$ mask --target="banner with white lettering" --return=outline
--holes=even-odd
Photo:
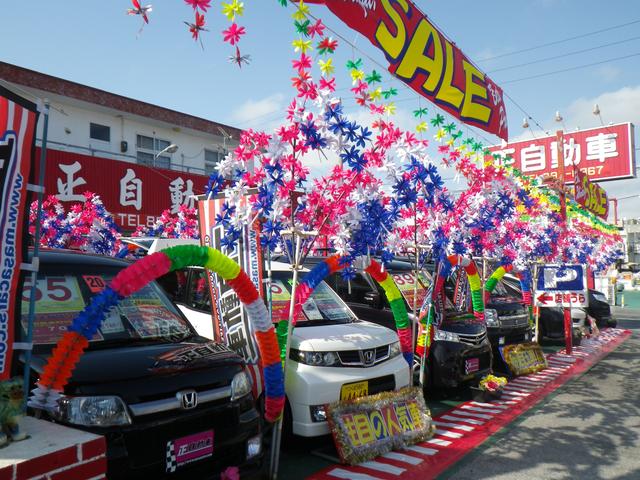
[[[211,298],[213,329],[215,340],[226,344],[244,358],[253,378],[254,392],[258,397],[263,390],[259,351],[247,312],[234,291],[215,273],[209,272],[209,283]],[[201,244],[215,248],[221,251],[239,264],[251,279],[262,298],[263,294],[262,284],[263,280],[262,255],[257,221],[250,227],[243,227],[240,237],[233,249],[223,245],[224,231],[223,225],[217,225],[216,218],[222,211],[225,198],[217,198],[198,201],[198,209]],[[242,197],[239,207],[249,201],[248,197]]]
[[[0,181],[2,188],[2,199],[0,206],[0,381],[9,378],[16,320],[20,317],[20,296],[16,295],[20,276],[20,268],[27,245],[27,188],[35,151],[35,132],[38,116],[36,105],[0,86]]]

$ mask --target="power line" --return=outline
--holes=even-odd
[[[557,74],[589,67],[603,64],[615,61],[629,58],[639,56],[640,52],[632,54],[623,56],[592,63],[577,66],[545,73],[501,82],[502,85],[507,84],[519,82],[532,79],[540,78]]]
[[[513,51],[506,53],[484,58],[479,60],[480,62],[492,60],[538,49],[563,43],[573,40],[583,38],[605,32],[635,24],[640,23],[640,19],[626,23],[613,26],[603,29],[594,31],[571,37],[530,47],[523,49]]]
[[[486,73],[493,73],[512,69],[535,64],[579,54],[591,51],[636,40],[640,39],[640,35],[635,37],[631,38],[601,45],[562,54],[528,62],[501,68],[489,71]]]

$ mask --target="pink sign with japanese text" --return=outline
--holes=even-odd
[[[574,167],[587,175],[593,181],[615,180],[635,177],[634,125],[630,123],[620,124],[564,133],[564,159],[566,183],[574,183]],[[556,136],[550,136],[519,142],[510,143],[505,146],[490,147],[491,152],[500,156],[506,164],[512,165],[525,175],[558,177],[558,158]]]

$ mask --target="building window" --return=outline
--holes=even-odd
[[[171,158],[169,154],[163,154],[154,159],[155,155],[171,145],[170,141],[160,139],[137,134],[136,148],[137,146],[137,162],[140,164],[160,168],[171,169]]]
[[[215,167],[220,161],[223,157],[223,154],[221,152],[204,149],[205,157],[205,175],[209,176],[216,171]]]
[[[90,138],[93,139],[102,141],[106,142],[110,142],[110,127],[94,123],[90,123]]]

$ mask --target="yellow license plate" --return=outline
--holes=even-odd
[[[363,381],[344,385],[341,388],[340,400],[347,400],[356,398],[368,395],[368,381]]]

